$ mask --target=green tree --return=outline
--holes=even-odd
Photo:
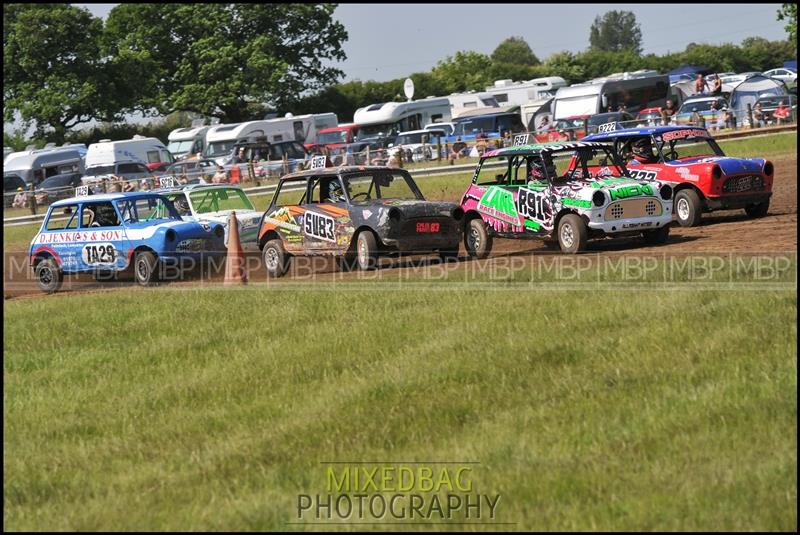
[[[797,3],[784,3],[777,13],[777,20],[785,20],[787,21],[785,29],[789,35],[789,42],[793,44],[795,56],[796,55],[797,45]]]
[[[98,38],[102,30],[102,21],[82,9],[66,4],[4,4],[4,121],[12,122],[18,113],[27,127],[36,122],[36,137],[47,137],[56,142],[63,142],[67,131],[74,126],[94,120],[110,120],[118,116],[119,109],[128,104],[129,93],[116,91],[116,79],[124,62],[116,63],[101,54]]]
[[[517,65],[523,65],[534,66],[542,63],[535,55],[527,42],[521,37],[514,36],[506,39],[498,45],[491,55],[492,61],[496,63],[507,63]]]
[[[641,30],[633,12],[613,10],[605,13],[602,17],[597,16],[590,29],[590,50],[617,51],[628,49],[639,55],[641,54]]]
[[[269,108],[285,108],[297,101],[300,94],[317,90],[334,83],[343,74],[339,69],[323,65],[323,61],[345,59],[341,44],[348,38],[344,26],[333,19],[334,4],[119,4],[109,15],[104,36],[107,53],[114,58],[128,54],[130,63],[147,63],[151,66],[154,84],[140,89],[139,108],[153,107],[163,114],[175,111],[190,111],[218,118],[224,122],[236,122],[261,116]]]
[[[453,56],[448,56],[434,67],[431,74],[438,80],[446,94],[471,90],[481,90],[491,83],[489,72],[492,62],[488,55],[470,51],[459,51]]]

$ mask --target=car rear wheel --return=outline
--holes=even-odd
[[[141,251],[136,254],[134,262],[134,274],[136,282],[142,286],[147,286],[157,281],[156,266],[157,261],[155,256],[152,252],[146,251]]]
[[[357,242],[357,260],[359,269],[364,270],[371,270],[377,267],[378,254],[377,253],[377,244],[374,235],[369,231],[363,231],[358,235]]]
[[[753,218],[762,217],[766,216],[768,212],[770,201],[768,200],[761,203],[749,205],[745,207],[745,211],[748,216]]]
[[[583,220],[577,214],[568,214],[560,219],[558,226],[558,239],[562,252],[569,254],[573,254],[585,250],[588,239],[588,230]]]
[[[52,258],[46,258],[38,263],[35,270],[36,277],[39,288],[46,293],[53,293],[59,290],[63,281],[63,273],[59,268],[57,262]]]
[[[273,239],[266,243],[262,252],[262,257],[268,276],[275,278],[283,276],[286,272],[288,268],[288,256],[280,239]]]
[[[466,227],[464,239],[465,248],[469,256],[480,259],[486,258],[491,253],[493,239],[488,233],[484,221],[480,218],[476,218],[469,221]]]
[[[645,231],[643,232],[643,236],[645,243],[653,245],[658,244],[662,244],[666,242],[669,236],[670,228],[667,224],[665,226],[658,229]]]
[[[691,227],[699,224],[702,216],[702,204],[699,195],[694,191],[690,189],[684,189],[677,193],[674,200],[674,211],[676,215],[678,223],[683,227]]]

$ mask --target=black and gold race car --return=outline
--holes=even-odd
[[[344,166],[340,167],[324,167],[292,173],[281,178],[272,200],[261,220],[258,242],[268,274],[276,278],[286,273],[290,256],[335,255],[343,269],[359,268],[366,270],[376,268],[378,256],[401,254],[423,254],[438,253],[444,261],[456,259],[462,235],[463,210],[455,203],[426,201],[409,173],[403,169],[373,166]]]

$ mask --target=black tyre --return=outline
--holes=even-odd
[[[137,283],[142,286],[147,286],[157,281],[157,272],[156,274],[157,261],[155,256],[152,252],[146,251],[141,251],[136,254],[134,258],[134,277]]]
[[[264,247],[262,253],[262,257],[268,276],[274,278],[278,278],[284,275],[288,268],[288,256],[280,239],[272,239],[267,242]]]
[[[768,212],[770,201],[768,200],[761,203],[749,205],[745,207],[745,211],[748,216],[753,218],[762,217],[766,216]]]
[[[37,263],[35,270],[35,274],[39,288],[44,292],[49,293],[57,292],[61,287],[63,280],[63,274],[54,258],[47,258]]]
[[[684,189],[676,194],[674,200],[674,206],[673,210],[677,218],[678,223],[683,227],[691,227],[699,224],[702,216],[702,203],[698,194],[693,189]]]
[[[360,270],[371,270],[377,268],[378,258],[378,252],[377,243],[373,234],[369,231],[363,231],[358,235],[356,248],[357,254],[357,263]]]
[[[487,257],[491,252],[493,241],[492,236],[488,234],[484,221],[480,218],[476,218],[469,221],[465,229],[464,240],[465,248],[468,255],[474,258],[482,259]]]
[[[558,241],[563,253],[572,254],[585,250],[588,239],[588,230],[584,221],[577,214],[567,214],[559,220],[558,229]]]
[[[662,244],[666,242],[669,236],[670,230],[669,224],[664,226],[658,229],[645,231],[643,233],[643,238],[646,243],[651,245]]]

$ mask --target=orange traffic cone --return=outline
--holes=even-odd
[[[228,222],[228,241],[224,285],[242,284],[246,284],[247,280],[247,275],[245,271],[245,260],[243,250],[240,241],[238,227],[238,221],[234,211],[229,215]]]

